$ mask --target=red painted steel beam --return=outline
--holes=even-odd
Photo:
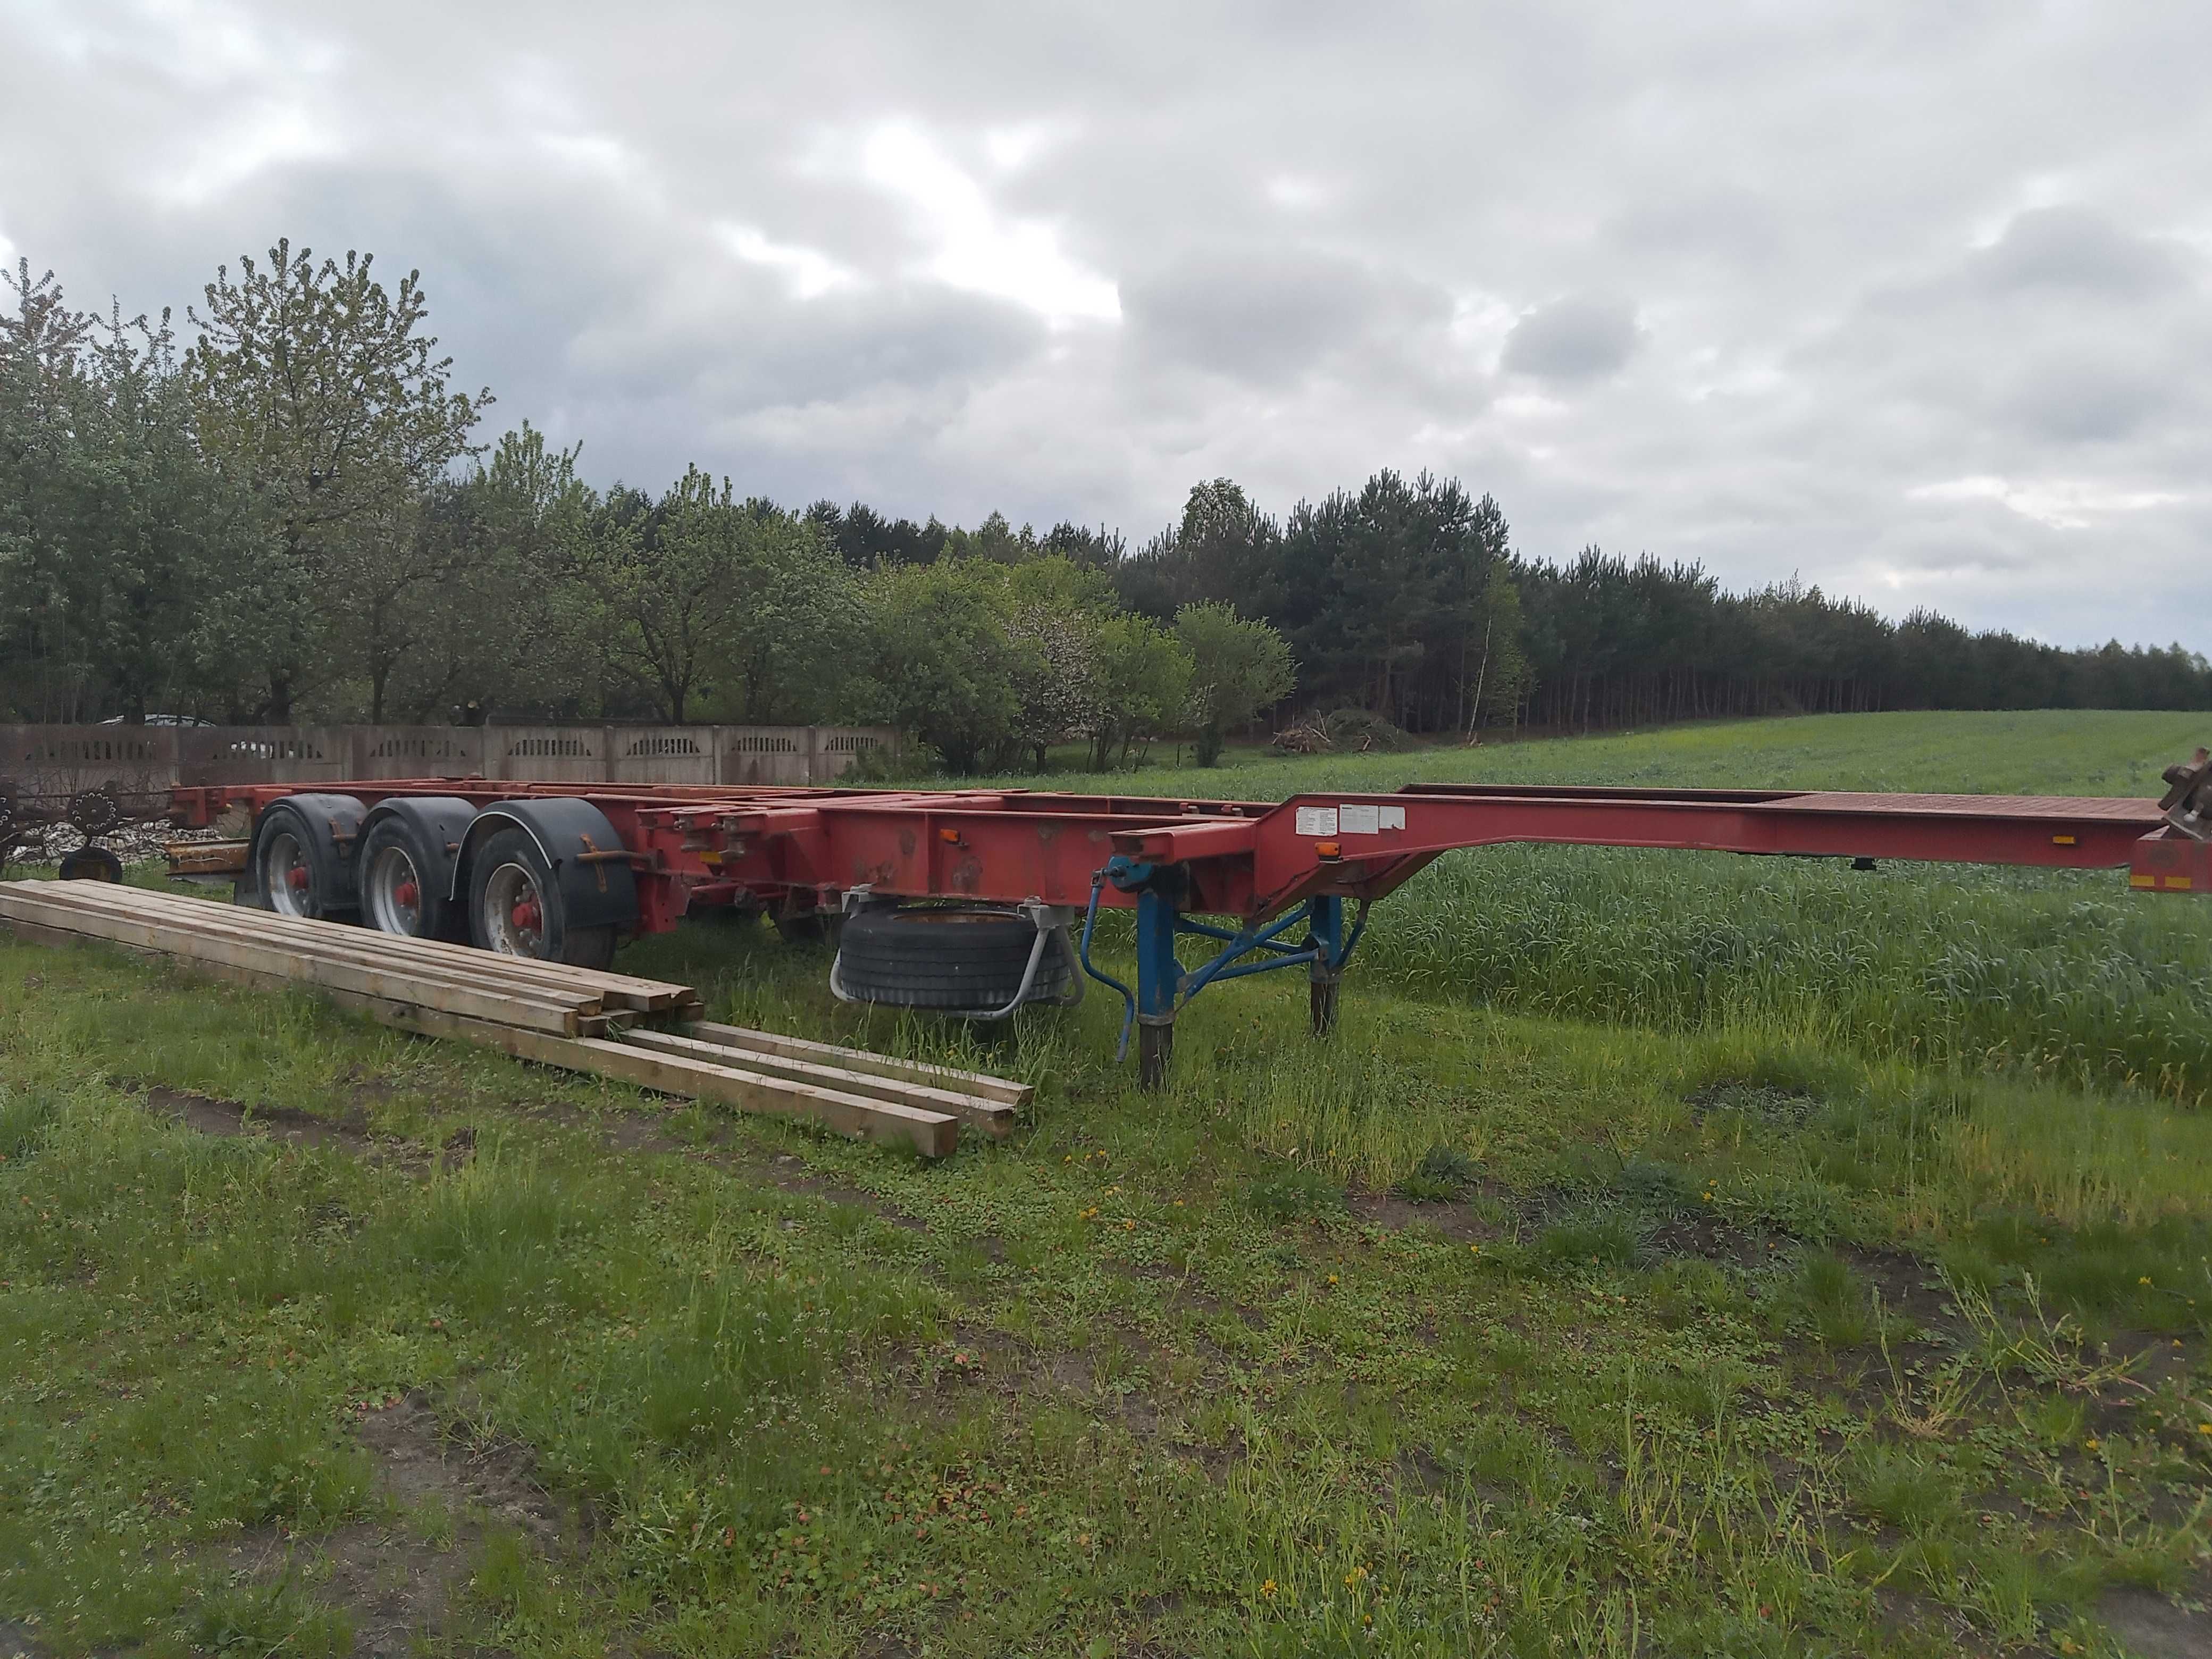
[[[653,916],[680,915],[688,889],[811,890],[823,897],[865,884],[886,896],[1084,904],[1095,873],[1115,854],[1188,870],[1188,910],[1264,919],[1316,893],[1380,897],[1447,850],[1520,842],[2075,867],[2134,866],[2137,886],[2195,891],[2212,885],[2203,854],[2174,854],[2156,803],[2148,800],[1528,786],[1416,787],[1387,794],[1306,794],[1277,804],[999,791],[872,790],[540,784],[438,779],[300,786],[260,785],[175,791],[174,817],[206,824],[233,804],[261,809],[304,787],[374,800],[406,793],[459,795],[479,805],[528,795],[581,795],[605,811],[657,896]],[[1133,902],[1109,886],[1105,902]]]

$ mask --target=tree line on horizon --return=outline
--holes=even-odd
[[[790,510],[693,467],[664,489],[595,488],[529,422],[487,441],[490,392],[454,387],[416,272],[387,290],[366,255],[321,260],[284,242],[210,283],[185,323],[72,311],[54,277],[3,272],[15,303],[0,313],[0,717],[40,721],[206,718],[226,723],[483,720],[890,723],[915,736],[953,770],[1042,769],[1052,745],[1079,740],[1094,768],[1130,763],[1161,738],[1190,739],[1210,763],[1233,731],[1261,718],[1348,709],[1411,733],[1471,735],[1491,726],[1582,729],[1723,715],[1912,708],[2212,707],[2212,665],[2179,646],[2065,650],[1917,611],[1900,623],[1794,580],[1735,594],[1697,566],[1585,551],[1559,563],[1515,550],[1503,508],[1452,479],[1388,471],[1273,518],[1228,478],[1198,483],[1176,523],[1133,548],[1118,532],[1063,523],[1042,534],[994,513],[972,529],[826,502]]]

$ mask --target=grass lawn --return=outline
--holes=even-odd
[[[700,984],[715,1017],[953,1060],[1040,1085],[1023,1131],[936,1166],[386,1031],[313,1002],[198,985],[106,951],[0,944],[0,1631],[35,1652],[994,1655],[2186,1653],[2203,1650],[2212,1553],[2212,916],[2185,901],[2130,894],[2122,876],[1908,869],[1571,849],[1498,849],[1448,859],[1378,909],[1328,1042],[1303,1034],[1304,988],[1261,977],[1209,990],[1182,1020],[1172,1088],[1142,1097],[1110,1057],[1119,1011],[1103,996],[994,1035],[836,1006],[821,951],[781,947],[767,930],[700,925],[626,948],[621,966]],[[1264,796],[1449,778],[2140,793],[2199,739],[2197,716],[2082,714],[1831,717],[1552,744],[1142,773],[1142,791]]]

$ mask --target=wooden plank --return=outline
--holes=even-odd
[[[172,877],[242,872],[246,868],[251,843],[244,841],[165,843],[164,849]]]
[[[681,1017],[701,1004],[696,990],[685,986],[484,951],[466,945],[382,933],[343,923],[285,916],[260,909],[143,889],[86,883],[18,882],[0,884],[0,892],[19,888],[67,896],[69,902],[97,905],[138,916],[155,915],[193,925],[248,926],[266,936],[280,935],[303,939],[374,940],[384,958],[402,956],[475,978],[494,973],[564,992],[582,991],[613,1005]]]
[[[726,1048],[908,1080],[1018,1108],[1028,1104],[1034,1096],[1033,1086],[991,1076],[882,1055],[868,1051],[712,1022],[693,1021],[678,1025],[681,1035]]]
[[[175,955],[198,954],[196,940],[210,939],[390,975],[416,988],[418,1001],[453,991],[510,997],[519,1004],[571,1012],[578,1019],[600,1018],[604,1013],[596,997],[505,980],[495,974],[465,973],[391,958],[380,948],[381,935],[343,928],[330,939],[297,939],[260,933],[249,923],[232,923],[225,914],[214,922],[185,924],[134,915],[122,909],[46,901],[43,896],[23,897],[0,890],[0,906],[18,902],[41,908],[41,914],[70,918],[66,925],[99,937],[117,938],[119,929],[148,928],[174,936],[161,941],[161,947]],[[546,1024],[545,1029],[575,1029]]]
[[[574,1004],[529,1000],[453,981],[430,978],[408,968],[394,970],[322,957],[306,949],[288,949],[212,932],[197,931],[95,910],[46,903],[11,892],[0,894],[0,915],[17,916],[64,931],[149,948],[174,956],[250,968],[313,985],[398,1001],[430,1003],[475,1018],[502,1021],[564,1036],[576,1032],[580,1017]]]
[[[282,992],[311,988],[341,1006],[361,1012],[382,1024],[418,1035],[467,1041],[523,1060],[602,1076],[663,1093],[715,1101],[744,1111],[811,1122],[852,1139],[906,1146],[927,1158],[949,1157],[957,1148],[960,1120],[951,1115],[859,1097],[724,1066],[702,1064],[636,1049],[623,1042],[570,1038],[465,1017],[402,1000],[362,994],[329,986],[307,987],[287,975],[203,957],[178,957],[153,947],[72,933],[0,911],[0,926],[24,938],[69,945],[109,944],[192,974],[258,989]]]
[[[601,1076],[667,1094],[718,1102],[744,1111],[817,1123],[849,1138],[908,1146],[926,1158],[948,1157],[957,1147],[960,1120],[950,1115],[857,1096],[742,1069],[650,1052],[623,1042],[560,1037],[445,1014],[439,1011],[410,1006],[377,1016],[386,1023],[427,1035],[457,1037],[499,1049],[513,1056]]]
[[[426,985],[464,986],[514,996],[525,1000],[570,1006],[581,1017],[599,1017],[603,1012],[599,996],[584,989],[538,982],[504,972],[507,958],[478,952],[472,960],[449,964],[443,960],[416,961],[387,949],[390,935],[335,924],[316,924],[316,933],[301,934],[264,927],[258,913],[209,906],[210,915],[170,919],[165,915],[143,915],[127,905],[79,903],[74,895],[51,899],[42,893],[30,896],[27,902],[66,908],[70,915],[100,915],[103,928],[116,920],[172,929],[195,937],[222,937],[383,970],[409,973]]]
[[[665,1032],[636,1029],[624,1038],[632,1045],[708,1063],[738,1066],[746,1070],[868,1097],[887,1100],[957,1116],[996,1139],[1010,1134],[1018,1115],[1015,1108],[996,1102],[916,1083],[761,1053],[738,1049]]]
[[[249,907],[226,905],[195,897],[143,889],[108,887],[88,902],[194,920],[212,915],[251,919],[254,925],[307,937],[322,937],[334,931],[353,938],[368,937],[388,942],[391,949],[475,973],[484,972],[487,960],[499,963],[501,970],[569,988],[583,987],[607,1001],[649,1011],[674,1009],[699,1000],[692,988],[674,983],[639,979],[572,965],[501,955],[448,942],[387,934],[344,923],[288,916]],[[52,887],[49,882],[8,884]]]
[[[483,972],[488,957],[505,970],[588,988],[604,999],[647,1009],[669,1008],[697,998],[690,988],[667,982],[637,979],[570,965],[500,955],[445,941],[377,933],[374,930],[338,922],[288,916],[268,911],[145,889],[107,886],[96,894],[82,895],[85,902],[196,921],[212,916],[250,920],[253,925],[305,937],[321,937],[335,933],[353,938],[369,937],[387,942],[392,949],[474,972]],[[54,883],[0,884],[72,893],[75,886],[59,889]]]

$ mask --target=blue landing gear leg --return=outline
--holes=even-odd
[[[1311,1023],[1316,1035],[1326,1034],[1334,1024],[1339,980],[1364,928],[1366,902],[1347,931],[1341,897],[1318,895],[1265,922],[1249,923],[1233,930],[1181,914],[1189,890],[1181,866],[1158,866],[1117,855],[1096,872],[1077,957],[1085,974],[1121,994],[1125,1012],[1118,1060],[1125,1056],[1131,1028],[1139,1033],[1139,1086],[1149,1091],[1164,1087],[1171,1056],[1176,1013],[1210,982],[1306,964],[1309,968]],[[1091,945],[1103,895],[1109,882],[1121,893],[1135,896],[1138,969],[1133,988],[1102,969],[1091,959]],[[1181,933],[1212,939],[1219,947],[1210,960],[1186,974],[1177,958],[1175,943]],[[1301,944],[1286,943],[1284,936],[1303,921],[1310,935]]]
[[[1312,1032],[1316,1037],[1328,1035],[1336,1022],[1339,987],[1347,951],[1344,925],[1344,901],[1338,896],[1318,896],[1310,900],[1307,912],[1316,953],[1310,963],[1310,1011]]]
[[[1177,915],[1175,907],[1156,891],[1141,891],[1137,906],[1137,956],[1136,1018],[1139,1030],[1139,1083],[1141,1089],[1155,1090],[1164,1086],[1172,1054],[1175,1018],[1182,973],[1175,951]]]

